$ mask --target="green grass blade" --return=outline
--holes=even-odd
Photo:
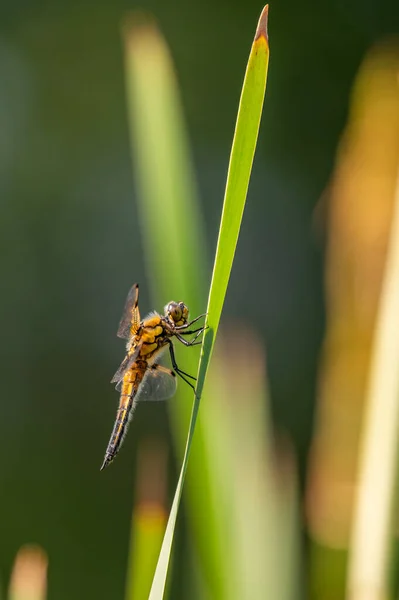
[[[242,218],[257,139],[266,85],[269,51],[267,35],[267,21],[268,7],[266,6],[261,15],[248,63],[243,86],[230,159],[222,216],[212,280],[208,303],[208,329],[204,337],[198,375],[197,393],[199,398],[202,392],[220,318],[232,266]],[[149,598],[153,600],[161,600],[164,592],[176,521],[188,459],[199,407],[199,399],[195,398],[184,458],[166,531]]]
[[[208,324],[215,337],[218,327],[239,234],[240,226],[244,209],[257,139],[261,116],[266,85],[269,56],[267,29],[268,4],[261,15],[249,59],[243,85],[230,159],[226,187],[222,216],[208,306]],[[207,360],[201,364],[200,375],[205,374],[207,366]],[[199,380],[201,392],[203,381]]]

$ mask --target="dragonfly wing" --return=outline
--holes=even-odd
[[[111,383],[118,382],[118,384],[121,382],[125,374],[132,366],[137,359],[140,351],[140,345],[136,347],[136,348],[132,354],[127,354],[116,372],[111,380]],[[118,390],[118,385],[117,388]]]
[[[150,367],[149,367],[140,386],[139,387],[136,398],[137,401],[156,401],[168,399],[175,394],[177,383],[175,372],[159,364],[155,363]]]
[[[138,284],[134,284],[129,291],[126,301],[122,317],[120,321],[117,333],[117,336],[123,339],[129,339],[132,333],[138,330],[140,323],[140,315],[138,306],[139,288]]]

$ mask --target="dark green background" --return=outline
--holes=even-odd
[[[117,396],[109,382],[124,350],[115,333],[127,290],[133,281],[140,281],[142,313],[150,309],[131,166],[125,104],[120,23],[126,11],[139,7],[124,1],[2,1],[0,7],[0,273],[1,363],[0,448],[0,569],[5,582],[19,545],[31,541],[43,545],[50,557],[49,600],[70,600],[122,598],[133,493],[134,454],[140,435],[167,431],[166,406],[153,405],[135,415],[135,435],[129,436],[123,456],[105,473],[98,472],[115,414]],[[357,69],[368,48],[385,36],[399,31],[399,3],[393,2],[277,0],[270,5],[269,26],[271,52],[267,96],[251,186],[224,315],[245,320],[267,340],[268,369],[276,422],[290,431],[298,448],[302,474],[311,430],[315,374],[323,327],[322,249],[312,228],[312,213],[333,169],[335,149],[346,120],[350,90]],[[171,48],[176,67],[192,145],[207,228],[210,257],[214,252],[228,159],[242,79],[261,4],[257,2],[208,2],[149,2],[139,5],[155,16]],[[175,598],[179,597],[181,571],[175,569]],[[231,59],[226,71],[225,54]]]

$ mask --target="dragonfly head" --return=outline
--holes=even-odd
[[[169,318],[176,326],[181,326],[186,324],[188,319],[189,311],[186,305],[182,302],[178,302],[170,301],[165,307],[165,316]]]

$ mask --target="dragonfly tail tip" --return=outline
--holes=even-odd
[[[109,457],[107,456],[106,456],[101,466],[100,471],[102,471],[109,465],[111,461]]]

